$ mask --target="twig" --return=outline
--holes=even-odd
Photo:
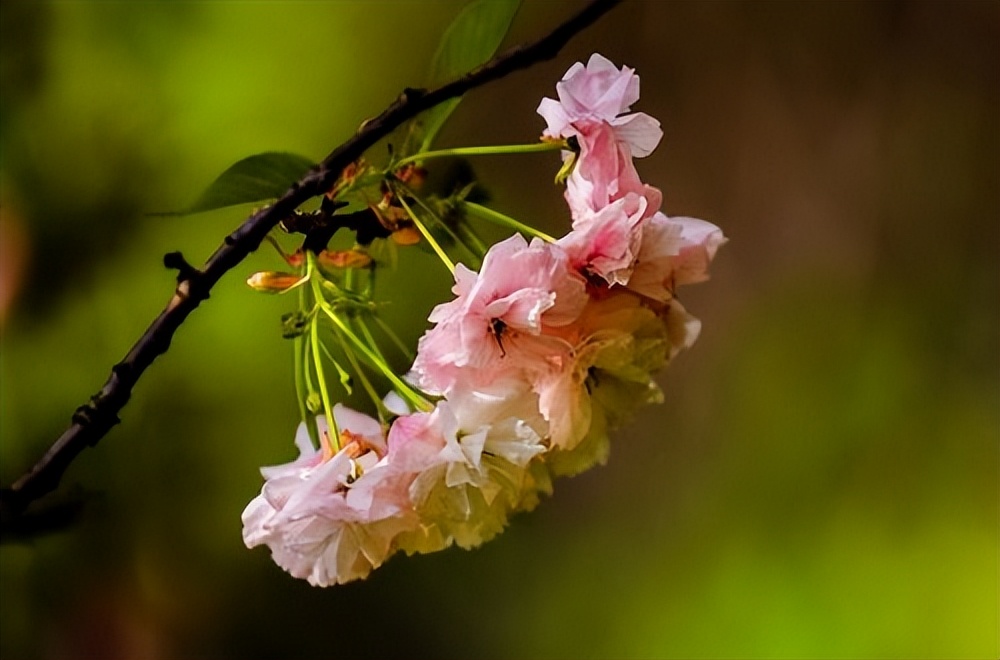
[[[540,61],[553,59],[569,40],[616,5],[620,0],[595,0],[578,13],[535,42],[514,47],[454,81],[432,90],[407,89],[377,117],[366,122],[355,135],[333,151],[318,165],[297,182],[276,202],[252,215],[224,240],[200,270],[193,268],[178,251],[165,256],[165,265],[178,270],[178,284],[170,301],[120,362],[112,368],[110,376],[99,392],[73,414],[71,424],[32,468],[9,487],[0,490],[0,530],[13,529],[28,505],[57,487],[65,470],[85,447],[94,445],[120,420],[118,414],[129,399],[136,383],[155,358],[167,351],[174,334],[192,311],[204,300],[221,277],[259,247],[269,231],[304,202],[329,190],[345,167],[356,160],[369,148],[404,122],[445,101]]]

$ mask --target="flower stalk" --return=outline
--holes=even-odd
[[[432,248],[438,257],[451,273],[455,272],[455,265],[438,242],[406,201],[404,197],[397,192],[397,197],[408,215],[423,237]]]
[[[473,202],[465,201],[462,204],[469,214],[476,217],[530,236],[539,238],[548,243],[553,243],[557,240],[549,235],[543,232],[501,213],[489,208]]]
[[[422,152],[404,158],[396,162],[391,166],[391,170],[397,170],[407,165],[444,157],[484,156],[495,155],[511,155],[548,152],[565,150],[569,148],[565,140],[547,140],[532,144],[468,147],[445,149]]]

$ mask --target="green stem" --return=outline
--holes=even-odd
[[[361,318],[355,317],[354,320],[355,325],[360,329],[362,336],[372,350],[379,358],[388,363],[367,326]]]
[[[300,335],[294,339],[294,371],[297,401],[301,420],[305,425],[314,446],[319,446],[319,435],[314,416],[310,414],[306,406],[306,398],[313,392],[308,375],[308,366],[306,362],[306,340]]]
[[[413,192],[409,187],[404,184],[396,184],[408,193],[427,214],[435,220],[435,222],[445,230],[456,244],[460,245],[473,259],[477,261],[481,260],[481,256],[468,246],[456,232],[420,197]]]
[[[341,384],[347,394],[350,395],[353,393],[353,388],[351,382],[351,376],[341,365],[332,354],[325,344],[320,343],[320,346],[323,352],[336,369]]]
[[[564,150],[569,148],[565,141],[546,141],[525,145],[512,145],[469,147],[437,150],[418,153],[396,162],[392,167],[395,170],[411,163],[436,158],[452,156],[470,156],[516,154],[544,152]]]
[[[319,347],[318,330],[318,317],[314,316],[310,329],[313,358],[319,384],[320,392],[328,427],[334,433],[330,440],[335,452],[340,450],[339,441],[339,431],[332,413],[332,409],[322,364],[322,358]]]
[[[303,364],[305,367],[303,373],[307,394],[310,395],[316,391],[308,365],[305,365],[306,354],[311,351],[311,343],[308,337],[303,337]]]
[[[302,373],[303,361],[303,341],[301,336],[294,338],[294,379],[297,399],[301,421],[305,422],[307,418],[307,412],[305,404],[305,386]]]
[[[472,202],[466,201],[462,203],[470,214],[480,218],[515,230],[543,240],[550,243],[554,243],[556,239],[534,228],[524,224],[510,217],[488,208]]]
[[[320,308],[359,351],[363,355],[382,372],[402,396],[408,400],[418,409],[425,411],[430,411],[434,407],[415,391],[414,388],[398,377],[384,360],[380,359],[332,310],[327,304],[322,304]]]
[[[314,446],[319,447],[320,441],[319,434],[314,415],[308,410],[306,403],[307,398],[311,396],[314,390],[307,361],[308,341],[303,333],[294,338],[294,373],[296,392],[301,421],[306,424],[307,430]],[[307,302],[307,289],[299,288],[299,312],[304,314]]]
[[[376,314],[373,318],[382,330],[400,351],[411,363],[415,358],[415,354],[399,337],[388,323],[378,316]]]
[[[339,430],[332,413],[332,408],[323,367],[318,331],[318,316],[314,313],[311,318],[310,329],[310,344],[324,411],[328,428],[332,433],[330,440],[335,452],[340,450],[339,439]],[[325,307],[326,303],[319,281],[312,276],[316,270],[315,255],[307,251],[306,279],[310,280],[316,304]]]
[[[478,271],[487,250],[486,246],[468,223],[462,221],[456,228],[468,244],[472,246],[471,250],[475,255],[477,262],[474,269]]]
[[[308,417],[305,402],[306,393],[303,375],[303,367],[305,362],[304,345],[304,341],[301,334],[294,338],[293,346],[294,358],[294,379],[297,399],[301,421],[306,422]],[[299,310],[301,313],[305,305],[305,289],[299,289]]]
[[[349,347],[342,333],[337,333],[341,343],[341,347],[351,365],[376,408],[380,419],[384,421],[390,417],[390,413],[365,374],[355,355],[353,350]]]
[[[402,196],[397,193],[397,197],[420,232],[431,246],[441,260],[452,273],[454,273],[455,265],[426,227],[420,220]]]

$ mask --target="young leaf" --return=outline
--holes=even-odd
[[[445,31],[431,65],[428,83],[435,85],[447,82],[483,64],[493,56],[507,33],[522,0],[474,0],[466,5]],[[424,136],[421,146],[421,151],[427,150],[446,119],[459,103],[460,97],[445,102],[426,112],[422,118],[424,125]]]
[[[244,203],[257,202],[278,198],[287,191],[290,186],[304,175],[314,164],[310,159],[292,153],[274,152],[267,152],[242,159],[228,168],[206,189],[195,203],[184,212],[189,213],[196,213]]]

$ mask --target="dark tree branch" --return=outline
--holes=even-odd
[[[118,414],[128,401],[138,380],[156,357],[166,352],[176,331],[224,274],[257,249],[269,231],[307,200],[323,194],[332,187],[342,170],[402,123],[445,101],[540,61],[553,59],[569,40],[616,5],[620,0],[595,0],[578,13],[535,42],[513,47],[456,80],[432,90],[407,89],[378,116],[366,122],[356,134],[332,152],[273,204],[253,214],[223,241],[201,269],[194,268],[176,251],[165,256],[165,265],[178,270],[178,284],[168,304],[119,363],[115,365],[101,390],[73,414],[72,423],[32,468],[9,487],[0,491],[0,527],[13,529],[27,505],[56,488],[65,470],[85,447],[94,445],[120,420]]]

